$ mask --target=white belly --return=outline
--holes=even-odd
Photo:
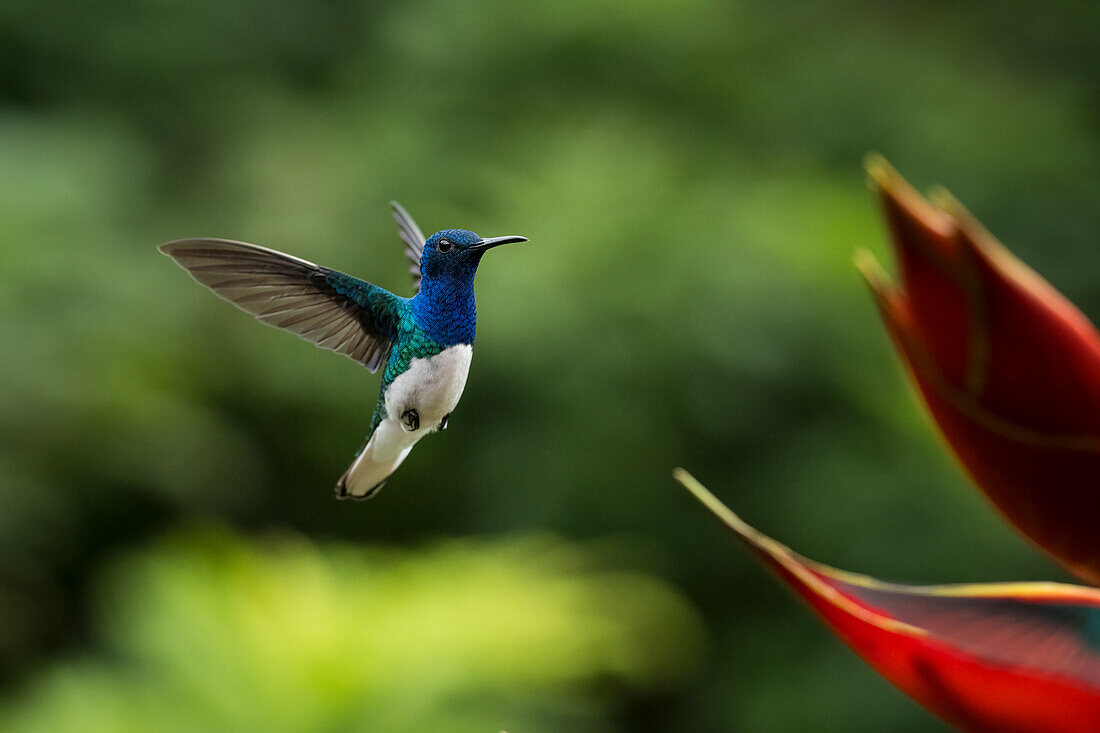
[[[370,497],[400,465],[421,437],[438,429],[442,421],[455,408],[464,389],[472,356],[472,346],[457,344],[432,357],[413,359],[408,370],[396,378],[387,390],[385,400],[387,416],[377,427],[366,447],[342,478],[338,488],[354,497]],[[407,410],[416,410],[419,418],[419,427],[413,431],[402,419]]]
[[[422,434],[437,429],[442,420],[453,411],[461,396],[466,383],[472,356],[472,347],[468,345],[456,345],[447,348],[440,353],[430,357],[412,359],[409,369],[396,378],[386,392],[386,409],[389,420],[400,421],[407,410],[415,409],[419,415],[419,429],[412,432]]]

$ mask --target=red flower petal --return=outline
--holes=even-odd
[[[874,158],[867,167],[882,196],[900,269],[900,288],[891,284],[867,254],[857,260],[878,300],[881,313],[935,421],[971,477],[1011,523],[1082,579],[1100,586],[1100,335],[1086,317],[1058,292],[1000,245],[960,206],[944,194],[941,210],[930,205],[883,161]]]
[[[890,584],[812,562],[749,526],[680,468],[675,476],[813,608],[842,640],[891,683],[950,724],[968,731],[1094,733],[1100,726],[1100,590],[1058,583],[1009,583],[921,587]]]

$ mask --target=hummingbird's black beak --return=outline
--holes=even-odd
[[[473,245],[468,248],[471,251],[484,251],[503,244],[526,242],[529,241],[526,237],[514,235],[487,238],[483,238]]]

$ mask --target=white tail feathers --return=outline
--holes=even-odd
[[[395,421],[387,419],[379,425],[362,451],[336,483],[336,496],[340,499],[347,498],[361,500],[372,499],[409,454],[419,435],[403,431]]]

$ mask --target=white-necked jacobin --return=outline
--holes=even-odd
[[[374,372],[384,365],[380,391],[365,443],[336,485],[337,498],[369,499],[377,493],[423,435],[444,429],[463,391],[471,361],[476,322],[474,278],[484,252],[498,245],[528,241],[522,236],[483,238],[468,230],[444,229],[425,239],[418,226],[399,204],[391,202],[417,291],[412,298],[399,297],[376,285],[280,252],[247,243],[211,238],[181,239],[159,246],[200,283],[263,322],[291,332],[319,346],[347,356]]]

